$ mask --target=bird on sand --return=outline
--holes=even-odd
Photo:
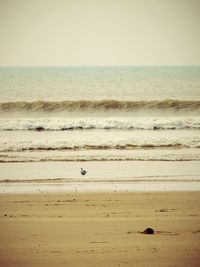
[[[82,168],[81,169],[81,174],[84,175],[88,172]]]

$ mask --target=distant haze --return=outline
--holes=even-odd
[[[0,0],[0,66],[10,66],[75,65],[188,65],[200,64],[200,0]]]

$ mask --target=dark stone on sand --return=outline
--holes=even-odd
[[[154,230],[151,228],[147,228],[141,233],[146,234],[154,234]]]

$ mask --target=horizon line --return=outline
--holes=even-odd
[[[109,64],[104,65],[100,64],[101,65],[83,65],[85,64],[75,65],[76,64],[72,65],[4,65],[0,66],[0,68],[19,67],[19,68],[22,67],[41,67],[41,68],[44,67],[185,67],[189,66],[194,67],[200,66],[200,62],[199,64],[122,64],[112,65],[114,64],[107,65]]]

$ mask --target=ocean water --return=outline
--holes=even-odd
[[[163,67],[122,66],[120,67],[14,67],[0,68],[0,162],[5,163],[19,162],[86,161],[121,161],[125,160],[134,161],[138,160],[143,161],[189,161],[200,160],[200,66],[173,66]]]

